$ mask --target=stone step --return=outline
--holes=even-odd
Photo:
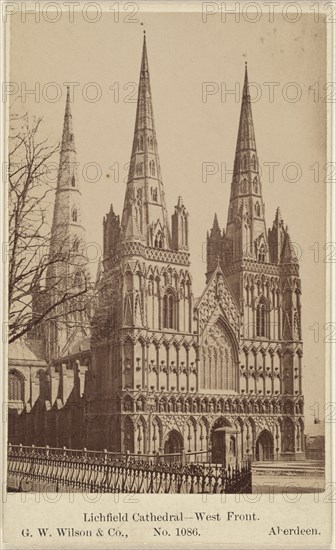
[[[281,461],[275,462],[252,462],[252,475],[264,475],[303,476],[315,476],[319,477],[324,476],[325,470],[323,462],[318,461],[282,462]]]

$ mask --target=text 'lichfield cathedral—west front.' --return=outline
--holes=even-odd
[[[189,240],[193,217],[179,195],[172,217],[168,215],[162,178],[152,102],[146,42],[144,37],[133,144],[123,210],[119,215],[111,207],[103,221],[103,255],[94,289],[97,297],[90,313],[66,310],[62,321],[55,323],[48,320],[9,347],[9,442],[13,444],[103,450],[139,454],[195,452],[211,450],[211,461],[228,465],[244,460],[298,460],[304,458],[304,428],[302,380],[301,291],[298,262],[287,227],[278,208],[271,228],[267,229],[249,92],[248,76],[246,67],[229,205],[217,207],[220,220],[228,210],[226,230],[221,230],[215,213],[212,229],[207,233],[207,262],[204,291],[199,297],[194,297],[190,267]],[[65,284],[71,279],[79,287],[88,276],[83,244],[86,238],[82,223],[81,182],[76,170],[76,149],[69,91],[66,103],[50,248],[55,251],[60,244],[71,247],[72,261],[51,265],[44,286],[57,275]],[[37,291],[33,297],[33,315],[38,313],[42,298]],[[64,289],[60,284],[48,295],[54,301]]]

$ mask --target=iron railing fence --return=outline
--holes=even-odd
[[[136,455],[95,451],[34,447],[25,447],[21,445],[10,445],[8,451],[8,487],[13,490],[35,492],[39,491],[54,492],[124,493],[251,493],[251,466],[248,461],[225,468],[221,465],[197,461],[171,462],[168,457],[176,459],[175,455]]]

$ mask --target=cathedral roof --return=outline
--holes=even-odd
[[[10,362],[20,361],[25,362],[32,364],[39,362],[44,361],[44,357],[37,352],[39,350],[33,351],[31,346],[24,337],[22,337],[9,344],[8,349],[8,357]]]

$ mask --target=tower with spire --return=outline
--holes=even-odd
[[[97,399],[104,403],[103,416],[110,419],[111,429],[107,432],[102,424],[91,422],[90,444],[131,452],[151,452],[159,449],[158,424],[150,421],[150,414],[160,393],[169,396],[187,393],[189,386],[196,388],[195,373],[188,370],[196,360],[192,322],[193,303],[188,244],[188,213],[180,196],[170,223],[167,210],[159,157],[157,137],[155,128],[146,39],[144,34],[133,142],[122,216],[117,215],[112,207],[104,219],[104,241],[103,264],[98,283],[99,299],[93,323],[92,356],[92,373],[95,381],[91,404],[93,416]],[[184,364],[184,372],[178,365]]]
[[[67,355],[72,344],[80,338],[84,336],[88,337],[89,323],[87,316],[85,301],[85,296],[89,283],[89,274],[87,268],[87,259],[85,255],[85,230],[82,223],[81,184],[77,169],[77,158],[71,109],[70,90],[68,86],[67,91],[56,192],[50,239],[49,256],[49,263],[46,275],[45,292],[45,307],[53,306],[46,327],[47,336],[46,341],[47,346],[46,355],[48,360],[52,361]]]
[[[240,392],[253,398],[266,396],[273,410],[286,412],[286,417],[279,425],[273,424],[273,456],[301,458],[304,446],[303,433],[302,354],[301,315],[301,286],[298,261],[288,228],[284,223],[278,207],[272,227],[266,232],[265,212],[250,98],[247,65],[246,63],[240,116],[226,230],[221,232],[216,214],[211,232],[207,236],[207,280],[211,277],[217,265],[217,258],[233,293],[240,306],[241,324],[240,349]],[[257,439],[254,454],[263,447]]]

